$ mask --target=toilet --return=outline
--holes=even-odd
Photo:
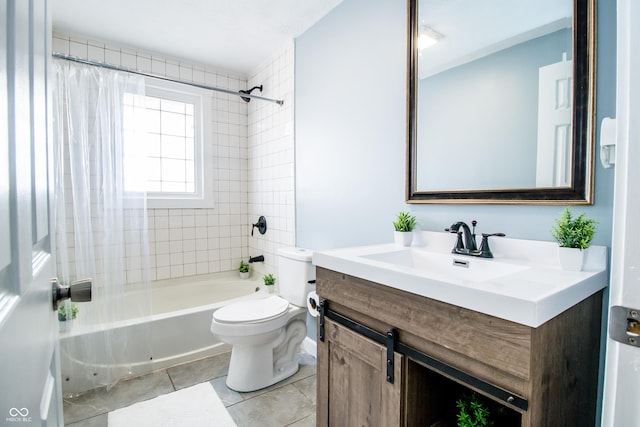
[[[232,345],[232,351],[226,383],[230,389],[241,392],[248,392],[267,387],[291,376],[299,369],[295,356],[306,335],[306,296],[314,287],[309,282],[315,280],[315,269],[311,262],[313,251],[299,248],[279,248],[278,253],[278,271],[275,284],[279,287],[279,295],[272,295],[262,299],[241,301],[224,306],[214,312],[210,331],[225,343]]]

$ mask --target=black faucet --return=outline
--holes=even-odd
[[[463,222],[457,222],[444,230],[446,231],[457,234],[457,240],[455,245],[451,252],[455,254],[474,256],[484,258],[493,258],[493,255],[489,247],[488,237],[494,236],[505,237],[504,233],[481,234],[483,238],[481,244],[480,249],[477,248],[475,229],[478,221],[474,220],[471,222],[473,229],[472,231],[467,224]],[[459,231],[461,227],[463,231]]]
[[[251,255],[248,262],[250,263],[259,262],[264,262],[264,256],[262,255],[257,255],[259,256],[251,257]]]
[[[456,245],[452,251],[452,253],[461,253],[461,251],[473,251],[477,250],[477,244],[475,238],[475,227],[478,221],[474,220],[472,222],[473,229],[473,233],[470,229],[468,225],[464,222],[460,221],[455,223],[448,228],[444,229],[447,231],[458,234],[458,239]],[[464,244],[462,238],[462,237],[464,237]],[[459,229],[462,228],[462,231]]]

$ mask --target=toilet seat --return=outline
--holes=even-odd
[[[227,305],[214,312],[213,317],[215,321],[228,324],[249,323],[262,322],[276,318],[286,313],[289,307],[289,302],[286,300],[277,296],[272,296],[264,299],[243,301]]]

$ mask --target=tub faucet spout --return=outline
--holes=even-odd
[[[248,262],[250,263],[259,262],[264,262],[264,256],[262,255],[257,255],[259,256],[251,257],[251,255]]]

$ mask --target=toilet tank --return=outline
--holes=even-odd
[[[277,280],[280,296],[296,306],[302,307],[306,307],[306,298],[308,293],[315,289],[315,285],[307,283],[315,278],[315,267],[312,263],[312,259],[313,251],[305,249],[292,247],[278,248],[278,276]]]

